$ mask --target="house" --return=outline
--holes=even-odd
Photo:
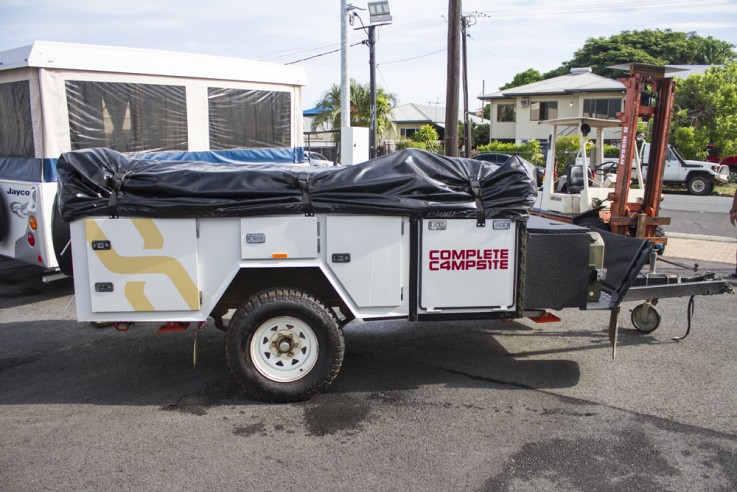
[[[425,125],[430,125],[434,127],[438,134],[438,140],[442,142],[445,137],[445,128],[446,106],[437,104],[422,105],[422,104],[409,103],[394,108],[391,113],[391,118],[394,123],[394,127],[385,138],[385,144],[388,148],[392,148],[398,141],[411,138],[414,133],[420,128]],[[469,122],[476,124],[481,124],[486,122],[474,114],[469,114]],[[463,121],[463,111],[459,110],[458,119],[459,123]]]
[[[592,73],[591,68],[573,68],[569,74],[489,94],[482,95],[479,99],[491,105],[490,139],[519,144],[532,139],[548,142],[551,126],[538,123],[549,119],[584,116],[609,119],[616,118],[617,112],[621,111],[625,93],[625,88],[621,82]],[[609,133],[607,143],[615,143],[619,137],[619,133],[613,131]]]
[[[384,152],[390,152],[396,149],[397,142],[406,139],[410,139],[415,132],[425,125],[431,125],[438,132],[438,140],[442,142],[445,137],[445,118],[446,106],[438,104],[420,104],[410,103],[393,108],[390,117],[394,125],[378,144],[384,148]],[[335,150],[330,151],[329,147],[334,146],[334,133],[338,131],[331,128],[328,123],[321,126],[314,131],[305,131],[305,145],[311,150],[318,151],[329,157],[334,154]],[[304,123],[304,128],[311,129],[312,120],[319,111],[318,107],[303,111]],[[474,114],[469,114],[469,121],[476,124],[486,123],[482,119]],[[457,118],[459,122],[463,120],[463,114],[460,110]]]
[[[386,139],[393,142],[409,138],[421,127],[425,125],[432,125],[438,133],[441,142],[444,138],[445,116],[446,107],[443,105],[426,105],[410,103],[393,108],[391,112],[391,119],[394,123],[395,127],[390,132]]]

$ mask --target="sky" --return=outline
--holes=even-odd
[[[38,40],[170,50],[258,60],[304,67],[310,81],[303,94],[304,110],[315,106],[324,92],[340,82],[340,0],[273,0],[269,2],[214,0],[64,0],[0,0],[0,51],[26,45]],[[737,45],[737,0],[508,0],[462,0],[463,15],[469,18],[468,56],[469,110],[481,106],[477,96],[494,92],[520,72],[533,68],[544,73],[571,59],[588,38],[608,37],[626,30],[668,29],[712,37]],[[448,24],[448,0],[389,0],[393,23],[376,29],[377,84],[397,97],[400,104],[445,104]],[[349,77],[366,84],[370,78],[369,49],[361,43],[367,37],[357,20],[349,32]],[[369,24],[365,0],[349,1],[365,24]]]

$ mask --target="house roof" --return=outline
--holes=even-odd
[[[601,76],[588,71],[576,71],[576,72],[512,88],[481,96],[480,99],[504,99],[525,96],[554,95],[561,95],[586,92],[602,92],[625,91],[624,85],[619,81]]]
[[[410,103],[393,108],[391,112],[391,119],[396,123],[432,123],[442,125],[445,123],[445,106],[437,105],[425,105]]]

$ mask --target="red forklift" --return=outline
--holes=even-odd
[[[610,255],[609,250],[627,247],[627,241],[622,236],[649,241],[652,245],[647,273],[643,270],[632,282],[632,286],[621,301],[644,301],[632,310],[631,320],[636,330],[649,334],[659,326],[661,318],[655,306],[660,298],[690,296],[687,313],[688,329],[685,335],[674,340],[684,339],[690,331],[694,296],[732,293],[731,285],[710,272],[698,273],[698,264],[692,267],[658,258],[668,241],[662,232],[662,226],[670,224],[670,217],[659,217],[660,205],[663,200],[662,185],[670,118],[674,101],[675,84],[671,74],[681,69],[636,63],[608,67],[628,71],[628,76],[620,79],[626,90],[623,110],[617,114],[619,121],[576,118],[548,121],[554,127],[542,194],[531,214],[604,231],[607,257],[613,259],[607,270],[615,276],[618,269],[616,255]],[[565,193],[554,193],[553,171],[556,167],[554,147],[557,130],[559,125],[567,126],[578,125],[581,139],[581,160],[571,168],[576,169],[582,186],[569,186]],[[638,157],[638,121],[645,121],[652,130],[647,179],[643,180]],[[616,162],[603,162],[602,129],[616,127],[621,127],[620,153]],[[597,130],[598,161],[590,169],[585,150],[585,140],[593,128]],[[611,310],[609,333],[615,355],[618,333],[619,304],[610,303],[606,308]],[[657,260],[690,270],[695,274],[683,275],[664,274],[656,272]],[[640,188],[632,188],[633,170],[637,175]],[[608,177],[596,184],[595,174]],[[569,173],[567,185],[572,185],[573,174]]]

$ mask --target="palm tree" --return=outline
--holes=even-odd
[[[341,87],[334,83],[330,90],[326,91],[316,106],[321,111],[313,118],[311,127],[312,131],[316,131],[318,127],[326,123],[330,123],[334,129],[340,128],[341,120]],[[360,84],[354,80],[350,80],[350,96],[351,126],[370,127],[370,84]],[[396,96],[385,91],[381,88],[377,88],[376,101],[376,125],[377,139],[380,140],[394,126],[390,117],[391,111],[397,103]]]

